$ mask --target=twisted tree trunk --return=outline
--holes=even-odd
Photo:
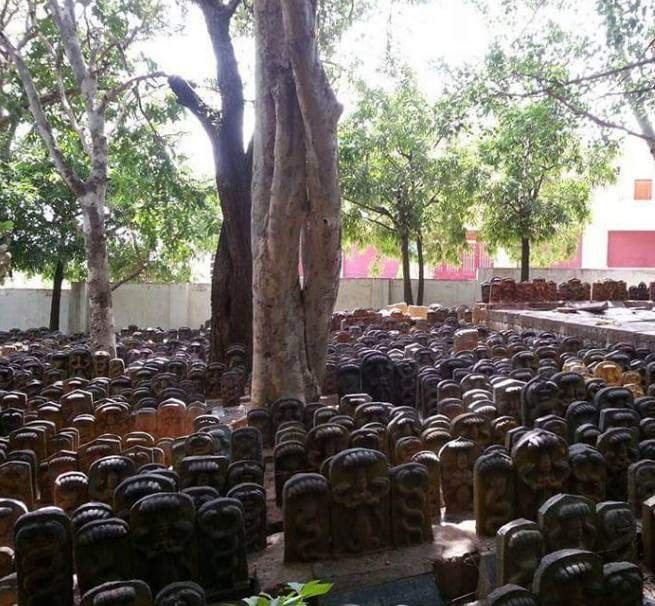
[[[337,167],[337,124],[341,109],[328,82],[318,55],[315,36],[316,3],[310,0],[256,0],[255,6],[257,56],[256,75],[256,118],[252,195],[253,296],[253,345],[252,400],[256,405],[265,405],[280,397],[293,397],[306,401],[316,400],[323,377],[330,317],[336,300],[340,263],[340,196]],[[301,286],[298,268],[302,258],[303,282]]]
[[[223,359],[226,348],[233,343],[244,343],[250,351],[252,339],[252,257],[250,245],[252,152],[244,149],[243,130],[244,99],[242,82],[230,34],[231,19],[240,2],[233,0],[225,4],[219,0],[195,0],[202,10],[217,62],[217,79],[221,100],[220,111],[213,109],[204,102],[187,82],[179,77],[169,77],[169,84],[180,104],[190,110],[200,121],[212,144],[217,189],[221,206],[223,220],[213,266],[211,296],[211,316],[210,359],[218,361]]]

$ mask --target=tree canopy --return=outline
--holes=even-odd
[[[147,126],[142,125],[118,133],[112,144],[117,146],[110,172],[109,198],[107,223],[111,277],[115,285],[127,279],[162,282],[186,281],[191,277],[191,261],[213,248],[220,219],[215,191],[210,183],[204,183],[193,177],[185,167],[183,157],[171,156],[172,145],[168,146]],[[0,174],[3,186],[0,190],[0,220],[11,220],[11,246],[14,270],[51,279],[58,260],[64,264],[64,279],[85,280],[86,273],[81,211],[73,194],[53,168],[49,157],[39,139],[33,135],[15,143],[10,160],[0,160]]]
[[[522,279],[527,280],[531,245],[558,242],[558,250],[568,256],[574,251],[585,224],[590,219],[589,200],[593,186],[611,182],[615,176],[611,163],[615,150],[605,146],[600,142],[585,143],[577,131],[576,121],[560,110],[554,100],[544,99],[536,102],[506,105],[496,108],[494,124],[479,141],[479,154],[482,165],[486,168],[485,183],[478,210],[482,239],[492,248],[504,247],[515,258],[521,258]]]
[[[179,119],[179,107],[168,97],[165,75],[141,50],[147,41],[173,31],[167,19],[167,3],[162,0],[92,0],[85,2],[54,0],[5,0],[0,11],[1,99],[9,109],[0,116],[1,155],[4,173],[15,181],[2,195],[7,198],[5,211],[23,216],[14,222],[21,238],[12,238],[18,252],[17,265],[55,275],[55,291],[66,266],[70,274],[88,277],[90,334],[99,347],[112,352],[115,340],[111,302],[112,277],[119,284],[147,272],[154,279],[189,278],[188,263],[191,251],[205,249],[216,226],[216,205],[207,186],[191,178],[180,155],[173,152],[178,136],[170,133],[170,125]],[[81,272],[79,227],[83,233],[85,272]],[[25,220],[32,212],[35,222]],[[40,169],[29,165],[35,160]]]
[[[488,99],[531,99],[550,98],[562,110],[598,128],[603,135],[613,132],[635,136],[644,140],[655,158],[655,132],[653,125],[655,106],[655,88],[651,85],[655,74],[655,58],[652,47],[655,36],[655,5],[649,0],[597,0],[593,2],[573,3],[560,0],[505,0],[501,3],[477,1],[489,19],[495,35],[482,69],[473,68]]]
[[[477,185],[475,165],[468,151],[456,143],[454,137],[461,128],[461,108],[448,98],[431,104],[418,87],[413,76],[405,70],[391,93],[358,83],[359,96],[357,108],[342,124],[340,130],[340,168],[344,201],[344,235],[347,242],[359,244],[372,242],[382,253],[402,255],[405,298],[409,303],[413,301],[409,271],[410,259],[417,258],[421,272],[425,262],[455,261],[466,244],[465,225]]]

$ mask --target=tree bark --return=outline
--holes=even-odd
[[[529,281],[530,249],[530,243],[528,238],[523,238],[522,241],[521,268],[521,281],[525,282]]]
[[[169,78],[169,83],[179,102],[196,116],[203,126],[211,142],[214,156],[215,175],[223,219],[213,265],[211,299],[210,360],[223,361],[226,348],[233,343],[243,343],[251,353],[252,335],[252,261],[250,228],[251,218],[251,190],[252,166],[251,151],[244,150],[243,130],[244,99],[242,82],[229,30],[231,18],[240,1],[232,0],[227,6],[214,0],[196,0],[203,13],[217,63],[217,79],[221,100],[221,111],[216,111],[203,102],[187,82],[177,77]]]
[[[250,254],[250,243],[249,232],[237,238],[246,237],[245,243],[237,244],[228,234],[224,223],[221,229],[213,267],[211,293],[211,307],[210,358],[217,361],[223,361],[226,349],[230,344],[243,343],[251,352],[252,336],[252,262]],[[240,255],[231,251],[240,246],[247,246],[248,251]]]
[[[336,300],[340,265],[340,195],[338,183],[336,129],[341,109],[330,86],[318,56],[315,37],[316,4],[310,0],[256,0],[255,6],[257,58],[256,69],[256,117],[252,190],[253,304],[253,364],[251,399],[255,405],[266,405],[281,397],[293,397],[305,401],[317,400],[323,376],[330,317]],[[302,257],[303,281],[301,286],[298,268]]]
[[[404,231],[401,237],[401,249],[402,269],[404,293],[404,302],[409,305],[413,305],[413,297],[411,281],[411,274],[409,250],[409,235]]]
[[[89,304],[89,329],[94,346],[101,350],[108,351],[113,357],[116,347],[114,321],[112,307],[112,292],[109,271],[106,235],[104,221],[105,195],[106,186],[100,185],[96,191],[91,191],[84,195],[80,200],[83,213],[83,231],[84,235],[88,277],[87,276]]]
[[[60,308],[62,285],[64,275],[65,263],[59,258],[56,263],[53,280],[53,284],[51,306],[50,312],[49,329],[52,331],[59,331],[60,315]]]
[[[424,265],[422,241],[422,237],[419,233],[416,240],[417,250],[418,272],[418,285],[416,305],[424,305],[424,289],[425,285],[424,270]]]

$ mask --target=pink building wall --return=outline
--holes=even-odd
[[[611,268],[623,267],[638,268],[642,268],[655,267],[655,231],[608,231],[608,256],[607,265]]]
[[[370,245],[364,251],[358,251],[354,248],[349,250],[344,251],[342,273],[343,277],[348,278],[365,278],[369,277],[392,278],[397,278],[400,262],[397,260],[380,256],[374,246]]]
[[[372,245],[363,250],[352,248],[344,251],[342,261],[342,274],[344,278],[365,278],[369,277],[392,278],[399,277],[401,273],[400,260],[381,256]],[[493,267],[493,259],[486,251],[483,243],[477,242],[475,231],[468,234],[469,244],[469,250],[461,255],[460,265],[442,264],[435,267],[426,266],[425,273],[426,278],[445,280],[475,280],[478,267]]]

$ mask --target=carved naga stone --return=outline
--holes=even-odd
[[[391,540],[389,513],[390,486],[389,475],[389,465],[385,455],[378,451],[356,448],[340,452],[332,459],[329,470],[329,479],[331,498],[331,521],[330,526],[334,555],[359,554],[389,547]]]

